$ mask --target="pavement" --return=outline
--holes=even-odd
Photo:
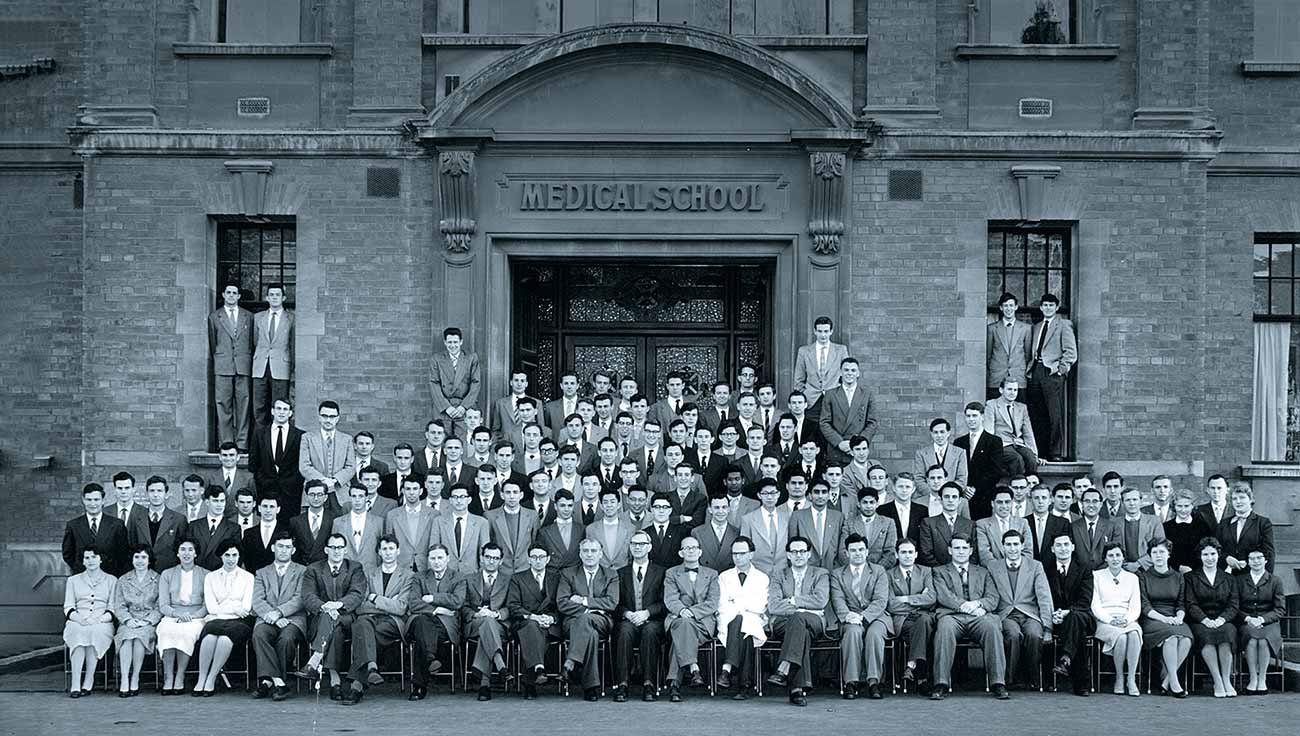
[[[496,694],[490,703],[477,702],[473,693],[448,694],[444,687],[420,702],[408,702],[395,683],[372,688],[361,704],[348,708],[304,692],[284,702],[254,701],[245,691],[219,691],[213,699],[163,698],[150,691],[129,700],[98,690],[88,698],[72,700],[65,695],[58,672],[0,676],[0,735],[176,736],[237,735],[242,728],[257,734],[377,734],[394,735],[442,733],[612,734],[733,734],[832,735],[865,728],[915,734],[1005,735],[1010,730],[1035,735],[1105,736],[1146,733],[1224,734],[1243,727],[1253,736],[1294,736],[1300,717],[1300,692],[1220,700],[1202,694],[1184,700],[1144,695],[1138,699],[1099,693],[1085,699],[1066,694],[1015,692],[1010,702],[998,702],[982,692],[957,692],[941,703],[897,694],[880,701],[842,701],[836,693],[813,692],[805,709],[792,706],[777,694],[740,702],[690,691],[682,703],[643,703],[634,697],[624,705],[605,699],[593,704],[549,693],[527,703],[516,694]]]

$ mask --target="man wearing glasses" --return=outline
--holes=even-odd
[[[339,405],[331,400],[324,400],[318,406],[319,431],[305,433],[300,444],[299,457],[299,471],[305,481],[320,480],[325,483],[326,490],[335,494],[339,507],[347,508],[347,494],[350,482],[355,473],[355,462],[353,452],[353,436],[337,430],[340,413]]]
[[[630,541],[630,563],[618,570],[619,590],[619,602],[615,614],[614,657],[615,676],[614,701],[626,702],[633,655],[640,648],[643,700],[649,703],[657,699],[655,677],[659,670],[659,655],[664,638],[665,596],[664,576],[665,568],[651,560],[652,542],[650,533],[641,529],[633,534]],[[659,511],[655,517],[666,515]]]
[[[466,598],[462,613],[466,636],[472,639],[477,638],[478,644],[471,667],[479,676],[478,701],[491,700],[491,676],[506,668],[503,650],[504,630],[509,618],[506,600],[509,584],[509,576],[499,570],[505,553],[496,543],[488,542],[482,545],[479,557],[480,572],[467,578]]]
[[[544,658],[548,641],[559,639],[561,632],[556,597],[560,574],[548,568],[552,557],[542,543],[533,543],[528,549],[528,569],[517,573],[511,578],[507,594],[507,608],[520,648],[520,659],[523,676],[522,686],[525,700],[535,699],[537,686],[547,683],[544,665]],[[572,497],[564,499],[570,517],[572,512]]]
[[[563,625],[568,638],[567,654],[563,667],[566,676],[574,680],[581,675],[585,701],[593,702],[599,699],[601,677],[598,647],[600,640],[612,630],[612,616],[619,603],[618,576],[601,565],[602,549],[601,542],[593,537],[582,540],[579,551],[581,566],[562,571],[557,591],[557,608],[564,618]]]
[[[825,610],[830,601],[829,573],[823,568],[810,566],[812,547],[808,539],[795,535],[784,545],[789,566],[771,576],[768,594],[769,625],[774,636],[782,638],[780,657],[776,671],[766,679],[770,684],[788,688],[790,704],[803,707],[807,705],[805,690],[812,686],[811,643],[825,631]]]
[[[650,505],[651,521],[643,527],[651,539],[652,547],[649,554],[651,559],[666,570],[679,562],[679,549],[681,541],[687,534],[687,529],[672,523],[673,505],[667,494],[658,494],[652,500]]]
[[[700,645],[710,640],[715,628],[720,598],[719,576],[717,572],[700,564],[702,549],[699,541],[692,537],[684,537],[680,543],[681,564],[670,569],[665,579],[663,598],[668,612],[666,623],[671,642],[668,676],[671,702],[681,702],[679,682],[685,672],[691,687],[702,688],[705,684],[698,662]]]
[[[430,539],[430,545],[442,544],[450,551],[452,572],[468,578],[478,573],[479,550],[490,541],[490,532],[487,520],[482,517],[469,513],[470,489],[463,485],[457,485],[450,490],[449,499],[450,513],[444,512],[437,517]]]
[[[342,663],[343,636],[335,634],[349,631],[355,617],[355,611],[366,598],[367,582],[362,565],[347,558],[348,540],[340,533],[330,533],[325,546],[326,560],[310,564],[303,576],[302,589],[302,605],[311,618],[310,660],[295,676],[312,681],[320,679],[324,670],[329,674],[331,700],[339,701],[343,699],[340,674]]]
[[[776,480],[767,479],[760,481],[758,492],[760,507],[744,515],[741,520],[740,535],[750,538],[754,548],[753,565],[774,579],[786,563],[786,555],[782,553],[787,540],[790,516],[787,508],[776,508],[780,493]]]

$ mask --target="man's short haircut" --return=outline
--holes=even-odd
[[[813,325],[814,329],[819,326],[825,324],[833,329],[833,321],[831,317],[824,315],[822,315],[815,318]]]
[[[978,401],[973,401],[966,404],[963,411],[975,411],[983,414],[985,410],[984,404]]]
[[[354,441],[359,438],[364,437],[370,439],[373,443],[375,438],[373,434],[367,430],[361,430],[354,435]]]
[[[448,327],[443,330],[442,336],[444,340],[449,337],[453,336],[464,339],[461,329],[457,327]]]
[[[943,425],[946,429],[951,430],[951,423],[946,419],[942,417],[938,417],[931,420],[929,424],[929,428],[932,432],[936,427],[936,426]]]
[[[318,414],[321,409],[332,409],[337,412],[341,411],[337,402],[333,400],[327,399],[322,401],[318,405]]]

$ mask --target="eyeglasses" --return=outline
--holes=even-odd
[[[673,506],[669,505],[659,504],[655,504],[650,507],[654,510],[671,510]]]
[[[500,561],[504,558],[501,556],[483,555],[482,559],[485,561]]]
[[[653,543],[649,541],[632,541],[630,545],[637,546],[649,546]]]
[[[528,557],[533,560],[545,560],[549,558],[549,554],[542,553],[540,554],[530,554]]]
[[[327,545],[326,548],[327,550],[336,551],[341,551],[346,549],[346,546],[342,545]]]

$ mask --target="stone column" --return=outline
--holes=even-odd
[[[1137,43],[1138,105],[1133,117],[1133,127],[1141,129],[1212,129],[1216,125],[1209,103],[1209,25],[1211,20],[1209,0],[1143,0],[1136,4],[1138,39]]]
[[[354,10],[353,93],[354,105],[349,109],[348,127],[394,127],[411,118],[425,115],[420,100],[422,57],[421,34],[422,4],[419,0],[355,0]]]
[[[936,100],[936,24],[935,3],[873,1],[867,4],[867,27],[870,37],[867,47],[866,76],[866,102],[862,114],[885,127],[925,127],[938,123],[940,112]]]
[[[153,98],[155,63],[155,3],[144,0],[85,0],[83,21],[84,81],[86,88],[86,103],[79,107],[77,125],[91,127],[159,127],[159,121]]]

